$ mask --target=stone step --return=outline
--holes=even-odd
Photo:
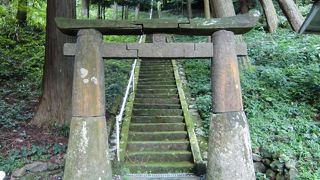
[[[193,170],[194,165],[192,162],[186,161],[184,162],[161,162],[163,163],[154,162],[140,163],[134,162],[130,163],[126,163],[126,165],[130,170],[131,173],[148,173],[146,174],[155,173],[191,173],[195,170]],[[176,178],[172,178],[171,180],[176,180]]]
[[[186,130],[186,127],[184,123],[131,123],[129,129],[132,132],[161,132],[166,131],[164,132],[171,131],[182,131]]]
[[[140,72],[143,71],[151,71],[156,70],[154,71],[161,70],[169,70],[173,71],[173,69],[172,65],[144,65],[140,66]]]
[[[181,101],[177,98],[135,98],[134,102],[136,103],[151,104],[179,104],[180,102]]]
[[[179,104],[146,104],[134,103],[133,108],[136,109],[181,109],[181,105]],[[149,95],[152,96],[152,95],[153,94]],[[137,94],[136,97],[138,97]]]
[[[172,131],[154,132],[133,132],[129,131],[128,141],[156,141],[175,140],[187,140],[188,138],[188,136],[187,131]]]
[[[176,88],[176,85],[138,85],[140,84],[137,85],[138,89],[172,89]]]
[[[144,151],[140,152],[138,151],[136,152],[128,152],[127,155],[127,159],[132,162],[175,162],[188,161],[192,161],[192,153],[189,151],[164,151],[160,152],[150,151]]]
[[[155,78],[151,77],[149,78],[139,78],[138,83],[143,82],[148,82],[152,81],[151,82],[155,81],[160,82],[175,81],[175,78],[173,77],[169,78],[165,77]]]
[[[135,116],[182,116],[183,114],[183,113],[182,109],[133,109],[132,115],[133,114]]]
[[[179,150],[190,151],[191,149],[189,141],[181,140],[183,141],[129,141],[127,147],[128,150],[131,151],[162,151]]]
[[[165,74],[141,74],[139,75],[139,79],[143,79],[154,78],[165,78],[163,77],[168,78],[174,78],[174,73],[171,73],[167,74],[163,75]]]
[[[138,98],[178,98],[178,94],[172,94],[160,93],[146,94],[138,93],[140,94],[136,94],[135,97]]]
[[[173,88],[169,89],[138,89],[136,90],[136,94],[147,94],[160,93],[173,94],[177,94],[178,92],[177,88]]]
[[[176,85],[176,82],[174,81],[149,81],[145,82],[147,81],[141,81],[143,82],[139,81],[138,84],[139,86],[144,85]]]
[[[132,118],[131,122],[134,123],[183,123],[184,121],[184,117],[182,116],[132,116]]]
[[[161,75],[165,76],[169,75],[173,75],[173,71],[149,71],[145,72],[141,72],[140,71],[139,76],[148,76]]]

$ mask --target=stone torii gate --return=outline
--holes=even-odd
[[[112,179],[111,165],[108,156],[108,139],[106,130],[105,107],[104,67],[103,58],[121,59],[136,58],[176,58],[212,58],[212,85],[213,113],[210,131],[207,173],[207,179],[255,179],[251,151],[249,130],[243,108],[238,66],[237,55],[246,55],[246,46],[242,44],[235,44],[234,34],[244,34],[253,28],[259,17],[259,13],[255,11],[248,14],[209,20],[150,20],[128,21],[82,20],[56,18],[57,27],[63,32],[70,35],[77,35],[77,44],[66,43],[64,47],[64,55],[75,56],[74,73],[72,97],[72,116],[69,141],[64,175],[64,179]],[[102,43],[102,35],[130,35],[153,34],[158,33],[212,36],[212,43],[147,43],[143,44],[133,43]]]

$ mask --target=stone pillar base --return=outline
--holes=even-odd
[[[73,117],[71,121],[70,131],[70,135],[68,145],[65,168],[64,173],[64,179],[69,180],[86,180],[90,179],[101,180],[111,180],[112,178],[111,164],[110,163],[109,158],[106,123],[105,117]]]
[[[254,180],[255,176],[253,164],[251,147],[249,130],[246,117],[244,112],[226,112],[228,113],[215,114],[213,115],[210,127],[209,138],[208,161],[207,174],[207,180],[225,180],[229,179],[244,180]]]

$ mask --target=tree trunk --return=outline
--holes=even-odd
[[[240,13],[243,14],[250,12],[249,11],[249,4],[248,0],[239,0],[240,6]]]
[[[277,29],[278,25],[278,20],[275,8],[273,4],[272,0],[260,0],[260,2],[264,11],[264,15],[265,14],[268,27],[269,32],[272,33]]]
[[[204,0],[204,11],[205,17],[206,19],[210,19],[211,15],[210,17],[210,7],[209,0]]]
[[[235,11],[232,0],[211,0],[210,2],[213,4],[215,16],[217,18],[232,16],[236,16]],[[238,57],[238,59],[240,63],[241,68],[247,69],[249,65],[249,60],[247,56],[241,56],[243,57]],[[237,42],[241,42],[240,43],[244,42],[244,41],[241,35],[236,35],[235,37]]]
[[[128,20],[129,18],[129,9],[128,5],[125,5],[125,13],[124,11],[125,15],[123,16],[125,16],[125,20]]]
[[[191,19],[192,17],[192,0],[188,0],[187,4],[188,14],[188,18]]]
[[[64,43],[75,42],[75,38],[63,34],[57,29],[54,18],[59,17],[76,18],[76,5],[74,0],[47,0],[47,15],[46,38],[45,60],[42,87],[43,93],[37,111],[31,123],[40,126],[46,126],[68,124],[71,119],[71,104],[72,90],[73,68],[73,57],[67,57],[63,55],[63,49]]]
[[[136,20],[139,19],[140,5],[140,4],[139,2],[135,8],[135,18]]]
[[[26,25],[27,21],[27,13],[28,1],[26,0],[19,0],[18,6],[18,10],[16,16],[17,21],[20,26],[22,26]]]
[[[300,12],[299,12],[298,8],[295,3],[291,0],[278,0],[280,6],[283,12],[287,18],[291,26],[294,30],[294,31],[298,32],[303,23],[304,19]]]
[[[82,0],[82,18],[89,18],[89,6],[90,0]]]
[[[117,20],[118,18],[118,5],[116,1],[114,1],[114,19]]]

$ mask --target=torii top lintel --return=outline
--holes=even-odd
[[[95,29],[99,31],[105,35],[136,35],[149,34],[162,33],[171,34],[194,35],[203,35],[201,36],[211,35],[215,32],[221,30],[225,30],[234,32],[236,34],[243,34],[251,30],[256,24],[261,14],[257,11],[251,11],[247,14],[245,14],[229,17],[218,18],[210,19],[199,19],[201,18],[193,19],[163,19],[141,20],[130,21],[124,20],[117,21],[113,20],[79,19],[72,19],[57,17],[55,20],[58,28],[63,32],[69,35],[75,36],[79,30],[84,29]]]

